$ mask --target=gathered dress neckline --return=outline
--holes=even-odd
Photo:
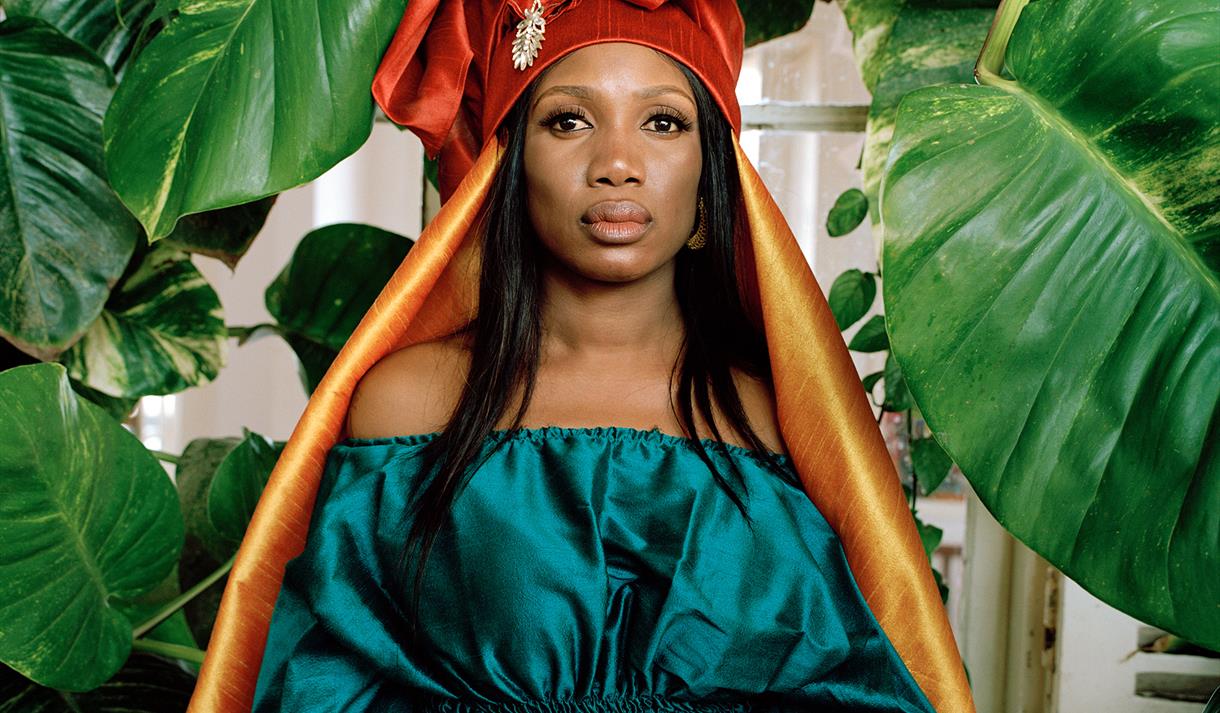
[[[663,445],[692,447],[697,440],[710,450],[719,447],[719,442],[709,438],[696,439],[662,431],[657,427],[646,429],[624,426],[607,426],[581,427],[549,425],[514,429],[494,429],[488,435],[499,440],[526,440],[537,442],[548,440],[579,438],[654,442]],[[347,437],[338,442],[337,446],[350,447],[376,446],[393,444],[412,445],[421,445],[435,439],[441,431],[424,433],[371,437]],[[791,465],[791,457],[783,453],[771,451],[759,451],[735,444],[724,443],[727,452],[734,455],[759,458],[766,454],[776,458],[783,466]]]

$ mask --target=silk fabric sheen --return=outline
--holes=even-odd
[[[900,485],[851,360],[824,297],[780,211],[734,136],[733,142],[750,230],[740,267],[746,303],[754,306],[763,321],[773,372],[780,430],[804,489],[838,535],[864,599],[923,692],[939,713],[966,713],[975,709],[950,626]],[[474,312],[478,281],[478,244],[467,237],[505,148],[494,138],[486,144],[451,197],[442,206],[357,327],[314,392],[266,485],[231,571],[189,711],[199,713],[249,711],[271,616],[280,587],[285,563],[302,552],[318,485],[330,448],[345,437],[345,418],[355,384],[376,361],[396,349],[441,335],[465,323]]]
[[[468,710],[502,713],[657,711],[902,711],[928,713],[932,710],[864,604],[835,534],[805,494],[786,457],[777,473],[744,447],[710,455],[753,519],[753,529],[686,440],[656,430],[548,428],[512,432],[497,448],[498,431],[484,443],[485,461],[462,489],[430,555],[421,596],[422,638],[418,647],[406,647],[405,597],[415,570],[400,572],[410,501],[425,484],[418,453],[435,434],[347,440],[331,449],[304,551],[288,564],[273,618],[255,699],[255,713]],[[740,467],[745,486],[733,475],[726,457]]]

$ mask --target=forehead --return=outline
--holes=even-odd
[[[689,84],[675,61],[667,55],[651,47],[630,42],[609,42],[589,45],[576,49],[546,68],[540,77],[535,91],[539,95],[549,87],[557,85],[581,85],[589,87],[593,93],[604,92],[624,96],[644,85],[673,84],[688,91]]]

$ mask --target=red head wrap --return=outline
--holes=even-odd
[[[524,89],[549,65],[579,47],[604,42],[621,41],[647,45],[685,64],[702,80],[739,136],[741,125],[740,109],[734,93],[744,50],[744,22],[734,0],[627,0],[609,3],[590,0],[554,0],[544,3],[545,32],[536,59],[523,70],[515,68],[512,47],[520,23],[533,0],[486,0],[475,2],[412,0],[374,78],[373,95],[389,118],[420,136],[429,157],[439,158],[440,195],[446,201],[473,164],[476,156]]]

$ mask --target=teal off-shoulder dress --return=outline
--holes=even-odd
[[[393,584],[405,541],[407,503],[422,476],[419,451],[435,434],[342,440],[329,453],[303,553],[288,563],[273,615],[255,694],[255,713],[353,711],[485,713],[566,713],[880,711],[932,713],[933,709],[867,608],[832,529],[803,491],[790,460],[781,454],[778,473],[758,454],[740,447],[708,452],[753,518],[753,531],[695,451],[691,440],[661,432],[609,426],[596,428],[549,427],[492,433],[484,447],[485,460],[454,502],[452,518],[432,546],[421,595],[419,643],[409,646],[406,590]],[[734,459],[746,479],[744,494],[724,459]]]

